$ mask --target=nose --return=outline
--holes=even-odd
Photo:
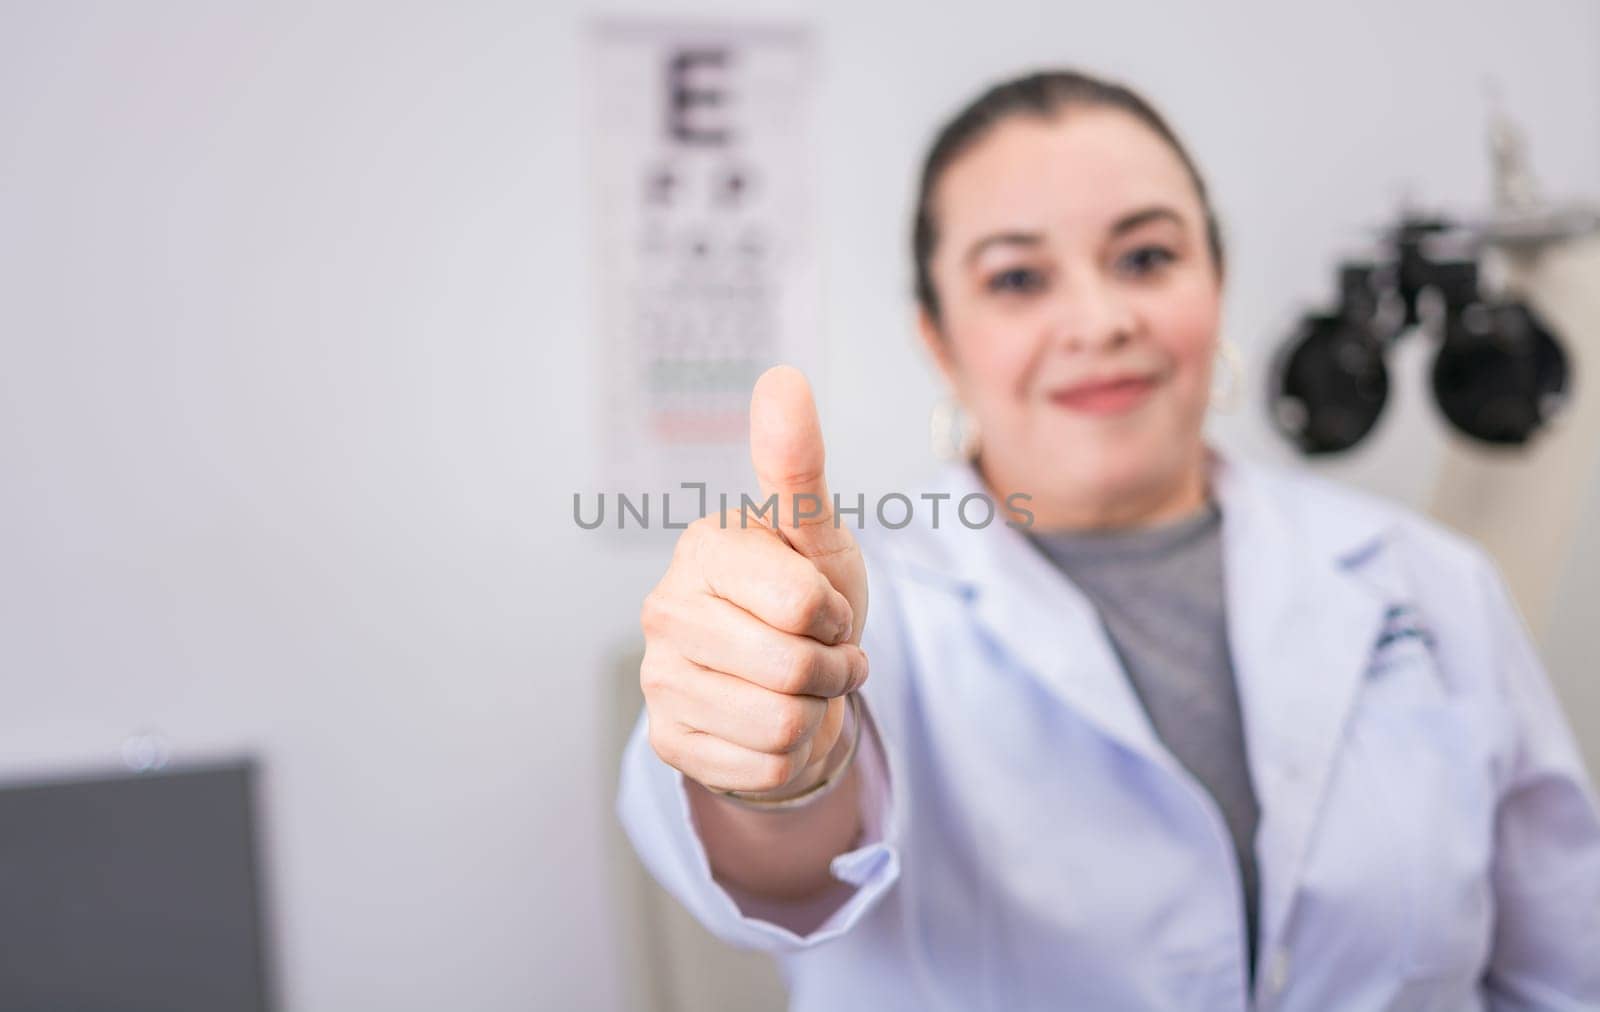
[[[1064,350],[1083,353],[1118,349],[1132,341],[1137,327],[1137,317],[1127,299],[1104,279],[1096,277],[1082,277],[1072,284],[1061,286],[1058,291],[1053,322],[1053,342]]]

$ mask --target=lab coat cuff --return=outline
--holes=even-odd
[[[698,834],[691,830],[698,864],[704,868],[704,878],[719,895],[719,906],[742,926],[766,940],[763,948],[788,951],[813,947],[846,933],[898,876],[899,856],[885,838],[890,797],[884,753],[870,710],[863,699],[860,741],[855,759],[863,829],[855,847],[834,857],[829,865],[832,877],[857,889],[817,926],[801,934],[788,925],[796,923],[816,923],[816,914],[811,903],[789,903],[768,900],[743,893],[735,887],[715,881]],[[693,828],[686,777],[679,773],[678,788],[682,814]],[[815,902],[837,902],[837,893],[830,893]]]
[[[641,856],[655,876],[712,934],[730,945],[773,952],[807,949],[846,933],[899,877],[900,860],[897,848],[885,839],[890,801],[887,765],[868,710],[864,706],[863,737],[856,756],[863,827],[856,846],[829,862],[833,878],[856,888],[841,905],[813,928],[801,934],[785,924],[816,923],[818,915],[811,905],[777,902],[747,895],[713,878],[707,853],[693,820],[687,777],[658,758],[638,733],[630,746],[634,753],[625,767],[619,810]],[[833,890],[819,902],[837,902],[838,892]]]

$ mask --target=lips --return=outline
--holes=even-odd
[[[1101,415],[1121,413],[1130,410],[1145,400],[1158,383],[1153,375],[1117,377],[1085,382],[1053,391],[1049,395],[1052,402],[1060,406],[1080,413]]]

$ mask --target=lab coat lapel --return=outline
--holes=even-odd
[[[988,528],[967,530],[953,518],[933,536],[947,539],[954,558],[951,573],[962,586],[977,619],[999,647],[1074,710],[1114,740],[1161,763],[1174,761],[1156,738],[1092,603],[1017,529],[1005,525],[1003,510]],[[951,496],[950,507],[954,507],[964,495],[987,492],[972,469],[960,465],[946,472],[941,485]]]
[[[1381,578],[1382,527],[1374,514],[1358,508],[1342,509],[1318,495],[1295,495],[1297,477],[1267,475],[1259,466],[1213,454],[1213,487],[1222,508],[1229,639],[1245,727],[1249,760],[1261,810],[1256,847],[1261,881],[1261,936],[1263,952],[1271,951],[1285,926],[1351,708],[1358,693],[1393,594]]]
[[[1221,505],[1228,633],[1253,779],[1262,811],[1256,846],[1261,882],[1261,940],[1264,953],[1282,936],[1346,723],[1389,609],[1403,595],[1383,547],[1385,529],[1381,514],[1298,487],[1297,478],[1212,450],[1210,456],[1212,490]],[[1157,739],[1091,602],[1018,532],[998,520],[986,530],[966,530],[952,519],[933,534],[950,554],[944,577],[954,582],[973,607],[977,620],[1000,648],[1108,737],[1163,766],[1177,763]],[[964,495],[986,491],[970,467],[947,469],[939,484],[953,508]]]

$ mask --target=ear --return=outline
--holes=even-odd
[[[956,389],[956,367],[953,354],[948,342],[939,325],[929,313],[925,306],[919,306],[917,312],[917,328],[920,340],[950,389]]]

